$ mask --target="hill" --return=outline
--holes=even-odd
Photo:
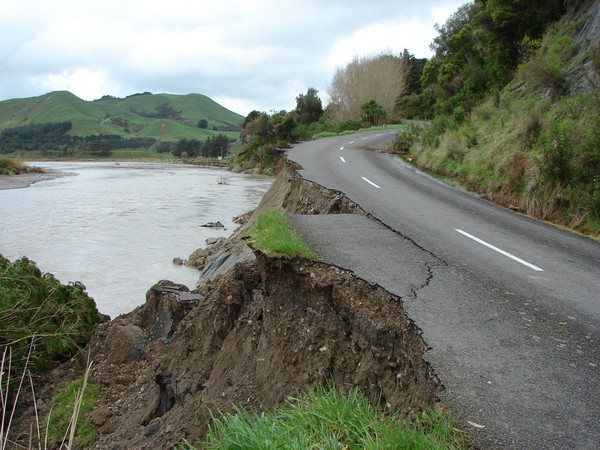
[[[204,95],[196,94],[180,95],[143,93],[121,98],[106,96],[94,101],[85,101],[66,91],[58,91],[35,97],[0,101],[0,131],[31,125],[50,123],[71,122],[71,127],[65,135],[83,137],[97,135],[110,135],[125,138],[152,138],[163,141],[174,141],[184,138],[206,139],[222,132],[232,138],[237,138],[244,117],[225,108]],[[206,121],[203,128],[197,127],[201,120]]]

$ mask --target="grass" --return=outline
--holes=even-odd
[[[51,443],[71,441],[78,446],[88,446],[97,440],[97,432],[95,427],[89,418],[85,417],[85,414],[92,411],[100,396],[98,386],[87,381],[87,371],[86,376],[71,383],[59,392],[52,400],[52,404],[55,405],[46,419],[47,427],[47,441]],[[75,427],[71,427],[71,423],[76,423]]]
[[[450,124],[443,133],[436,131],[434,125],[422,131],[405,155],[419,167],[443,178],[450,178],[463,187],[486,196],[490,200],[505,206],[516,205],[523,212],[539,219],[566,227],[595,239],[600,238],[600,181],[597,175],[600,162],[600,141],[598,105],[600,101],[600,91],[563,97],[553,103],[532,93],[522,93],[510,86],[501,93],[501,103],[496,107],[491,96],[474,109],[470,117],[460,124]],[[427,139],[437,133],[436,139]]]
[[[239,408],[235,414],[225,413],[218,418],[214,416],[205,440],[193,444],[186,441],[178,449],[192,450],[197,448],[216,449],[265,449],[276,448],[321,449],[383,449],[387,448],[426,449],[466,449],[469,445],[469,438],[465,433],[456,429],[448,418],[438,409],[429,410],[412,422],[401,418],[396,414],[389,414],[381,408],[372,406],[355,388],[343,394],[334,388],[319,387],[289,400],[275,411],[253,415]]]
[[[315,259],[316,255],[301,239],[297,232],[290,226],[288,218],[281,213],[275,210],[268,210],[260,215],[248,232],[248,242],[268,255],[279,255],[291,257],[299,256],[311,259]]]
[[[91,365],[88,361],[83,377],[68,386],[53,398],[54,409],[49,413],[44,422],[40,423],[37,402],[32,376],[27,369],[29,364],[33,346],[32,342],[24,363],[25,368],[18,377],[11,376],[11,370],[15,357],[10,347],[4,348],[0,360],[0,450],[6,450],[10,448],[39,449],[58,448],[68,450],[93,443],[97,437],[96,431],[90,420],[80,417],[93,408],[99,396],[99,390],[97,386],[87,383]],[[35,422],[30,424],[30,431],[26,435],[20,434],[16,438],[10,434],[15,413],[20,406],[21,396],[26,390],[25,385],[27,381],[32,395],[33,407]]]
[[[27,173],[36,172],[40,173],[44,171],[36,167],[29,166],[25,163],[19,158],[12,158],[4,156],[0,156],[0,175],[15,175]]]
[[[340,132],[332,131],[324,131],[313,135],[312,139],[317,139],[327,137],[340,136],[352,134],[369,131],[374,131],[392,129],[396,129],[409,127],[409,125],[403,123],[401,124],[392,124],[384,126],[376,126],[365,128],[361,128],[357,130],[345,130]]]

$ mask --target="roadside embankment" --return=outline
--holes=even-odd
[[[187,287],[163,281],[150,288],[144,305],[99,327],[88,348],[93,362],[91,377],[100,387],[102,398],[90,416],[100,435],[94,448],[167,448],[184,438],[191,439],[205,434],[210,415],[240,407],[253,411],[274,407],[287,397],[314,385],[334,383],[337,387],[357,387],[373,402],[410,417],[435,403],[440,386],[424,356],[426,349],[419,330],[405,314],[401,300],[377,285],[371,284],[340,268],[300,258],[271,257],[247,246],[243,237],[256,216],[268,208],[296,214],[359,213],[360,209],[338,192],[330,191],[302,179],[289,163],[281,171],[254,214],[228,239],[213,245],[197,259],[202,271],[199,284],[191,293]],[[41,409],[51,407],[46,400],[55,389],[78,374],[67,364],[52,374],[39,391]]]

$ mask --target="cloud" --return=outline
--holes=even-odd
[[[268,111],[294,108],[296,95],[313,86],[324,95],[336,67],[346,64],[356,55],[386,51],[400,53],[405,47],[418,57],[430,56],[428,46],[436,34],[432,25],[442,23],[462,3],[455,0],[408,2],[393,0],[376,0],[369,2],[354,0],[320,2],[316,0],[291,0],[276,2],[269,0],[232,0],[225,2],[174,0],[167,2],[151,2],[135,0],[44,0],[2,0],[0,55],[0,99],[40,95],[53,90],[66,89],[85,99],[93,99],[105,94],[124,96],[137,92],[202,93],[243,115],[254,109]]]

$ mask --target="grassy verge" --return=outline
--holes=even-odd
[[[256,222],[251,228],[248,233],[249,242],[268,255],[281,255],[291,257],[299,256],[311,259],[315,259],[316,255],[301,239],[297,232],[290,226],[289,221],[286,216],[275,210],[269,210],[259,216]]]
[[[421,169],[477,193],[494,202],[537,218],[575,231],[596,239],[600,238],[600,180],[598,176],[600,165],[600,91],[564,97],[552,103],[547,99],[531,94],[522,94],[507,89],[501,96],[497,106],[492,96],[472,110],[472,114],[459,123],[451,117],[440,116],[433,120],[431,126],[423,128],[415,127],[399,134],[390,149]]]
[[[361,128],[353,130],[333,131],[324,131],[313,135],[312,139],[317,139],[325,137],[339,136],[346,135],[363,132],[372,131],[376,131],[381,130],[405,128],[409,127],[409,125],[404,123],[399,124],[392,124],[384,126],[375,126],[367,128]]]
[[[379,449],[387,448],[430,449],[469,449],[469,438],[465,433],[456,429],[448,418],[438,410],[430,410],[411,422],[373,406],[355,389],[343,394],[332,388],[320,388],[289,400],[273,412],[252,415],[242,409],[233,414],[224,414],[219,418],[214,418],[204,441],[194,444],[187,442],[177,448],[191,450],[198,448],[216,449],[277,448]]]

